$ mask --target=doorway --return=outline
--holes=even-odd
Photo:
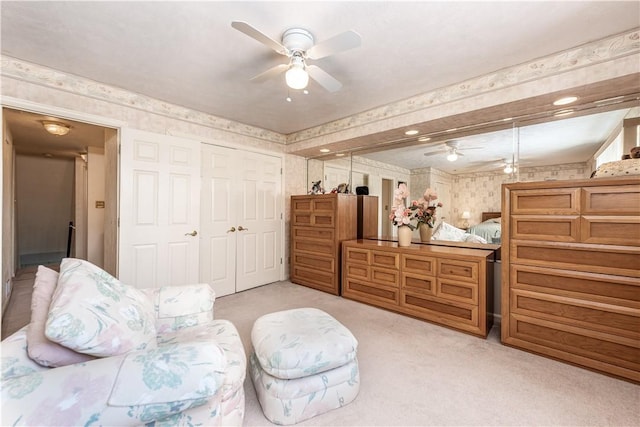
[[[391,221],[388,220],[390,214],[393,201],[394,183],[393,179],[388,179],[382,178],[382,195],[381,199],[382,205],[382,236],[392,236],[393,230]]]
[[[44,111],[49,108],[44,106],[42,112],[27,111],[16,108],[2,107],[2,118],[5,131],[3,137],[9,148],[3,151],[4,165],[13,165],[12,171],[3,173],[3,190],[10,195],[2,200],[6,203],[3,213],[3,265],[12,265],[12,271],[2,273],[14,276],[18,268],[35,265],[57,263],[65,256],[84,258],[115,275],[116,267],[113,241],[117,240],[116,214],[117,206],[117,130],[58,116]],[[43,125],[52,122],[60,125],[68,131],[63,135],[50,134]]]

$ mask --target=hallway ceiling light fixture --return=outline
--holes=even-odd
[[[71,128],[70,126],[62,123],[47,121],[43,121],[42,124],[45,130],[51,134],[58,136],[63,136],[68,134]]]

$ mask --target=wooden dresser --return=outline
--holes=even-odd
[[[340,295],[341,261],[341,241],[355,239],[357,232],[357,195],[339,194],[333,194],[291,196],[291,261],[290,280],[294,283],[300,284],[337,295]]]
[[[493,265],[488,263],[495,255],[493,250],[475,249],[425,244],[413,244],[408,247],[400,247],[394,242],[375,240],[356,240],[343,242],[343,269],[342,296],[480,336],[486,337],[492,325],[493,287]]]
[[[638,382],[640,378],[640,178],[605,178],[585,180],[532,182],[503,185],[502,228],[502,313],[501,337],[505,344]]]

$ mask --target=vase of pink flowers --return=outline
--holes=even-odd
[[[408,208],[405,204],[405,200],[409,195],[406,184],[399,184],[398,188],[394,192],[394,200],[392,209],[389,218],[398,228],[398,246],[408,246],[411,244],[412,234],[415,229],[419,230],[421,242],[430,242],[432,238],[433,230],[436,220],[436,208],[444,206],[441,202],[436,202],[438,195],[432,188],[427,188],[420,199],[412,201]]]
[[[398,226],[398,246],[411,246],[412,234],[416,227],[412,223],[412,210],[405,205],[405,199],[409,197],[409,193],[406,184],[401,183],[394,192],[394,201],[389,218],[394,225]]]
[[[409,209],[411,210],[411,218],[416,221],[416,225],[419,231],[421,242],[429,242],[431,241],[436,219],[436,208],[444,205],[440,202],[436,202],[437,194],[433,189],[427,188],[421,198],[413,201]]]

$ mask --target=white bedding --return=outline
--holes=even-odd
[[[469,228],[469,233],[481,237],[490,243],[500,243],[501,235],[501,218],[492,218]]]
[[[468,233],[463,230],[456,227],[445,222],[440,222],[436,227],[433,233],[432,240],[441,240],[462,242],[479,243],[487,243],[487,240],[480,236],[475,235]]]

